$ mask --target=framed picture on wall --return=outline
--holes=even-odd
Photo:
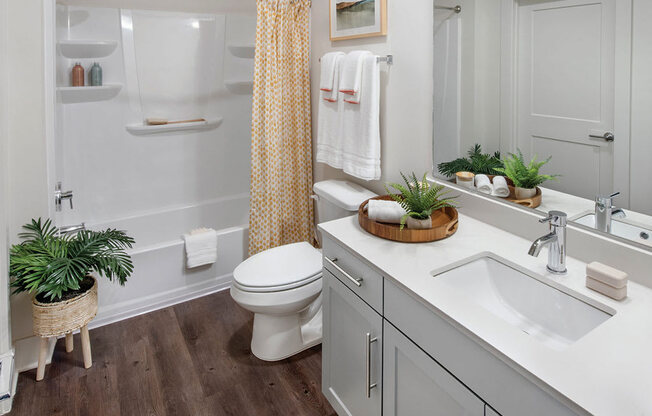
[[[387,0],[329,0],[330,12],[330,38],[332,41],[377,36],[384,36],[387,32]]]

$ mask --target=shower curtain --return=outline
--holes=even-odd
[[[312,177],[311,113],[310,100],[309,58],[310,52],[310,0],[257,0],[257,21],[252,119],[251,173],[249,229],[249,254],[252,255],[272,247],[299,241],[313,241],[313,206],[311,197]]]

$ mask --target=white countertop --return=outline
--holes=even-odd
[[[371,263],[387,277],[394,280],[431,306],[434,312],[444,316],[465,332],[470,332],[489,350],[508,360],[513,367],[538,384],[542,382],[564,397],[590,413],[603,416],[652,415],[652,289],[629,281],[628,298],[620,302],[608,298],[585,287],[585,263],[569,257],[567,262],[568,274],[559,277],[546,271],[547,250],[543,250],[539,258],[527,255],[531,242],[467,216],[459,214],[459,231],[448,239],[432,243],[408,244],[394,242],[376,237],[361,229],[355,216],[321,224],[321,230]],[[485,251],[489,251],[586,296],[616,311],[615,315],[563,351],[553,350],[467,299],[464,294],[431,276],[431,272]]]

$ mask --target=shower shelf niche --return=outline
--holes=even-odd
[[[255,48],[254,44],[231,44],[227,47],[233,55],[240,58],[251,59],[255,58]]]
[[[115,97],[121,89],[123,85],[115,84],[107,84],[102,86],[67,87],[57,87],[57,94],[60,102],[65,104],[74,103],[91,102],[108,100]]]
[[[125,127],[127,131],[133,135],[141,136],[146,135],[150,135],[170,133],[184,131],[205,131],[215,129],[222,123],[223,119],[221,116],[216,118],[206,119],[207,121],[158,125],[134,124],[130,124]]]
[[[253,80],[228,80],[224,82],[226,87],[230,92],[234,94],[247,95],[253,93]]]
[[[111,55],[116,48],[118,43],[117,41],[105,40],[62,40],[57,42],[61,54],[65,57],[73,59],[81,59],[102,58]]]

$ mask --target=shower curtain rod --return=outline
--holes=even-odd
[[[435,5],[434,7],[435,9],[448,10],[454,11],[456,13],[460,13],[462,10],[461,6],[459,5],[453,7],[443,6],[439,6]]]

